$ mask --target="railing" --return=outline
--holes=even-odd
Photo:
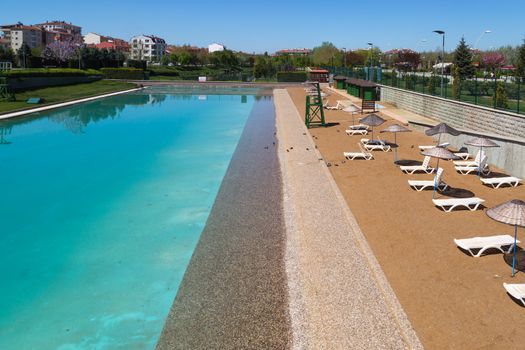
[[[444,77],[443,89],[441,92],[441,75],[424,72],[412,72],[408,73],[392,72],[383,72],[380,83],[384,85],[403,89],[459,101],[496,109],[525,114],[525,87],[522,81],[512,77],[498,78],[491,78],[487,77],[483,78],[459,79],[455,81],[453,77],[449,76]]]
[[[449,75],[444,76],[443,83],[443,92],[441,92],[441,75],[427,72],[402,72],[373,70],[372,80],[384,85],[450,99],[501,110],[525,114],[525,82],[511,76],[475,78],[458,80],[454,83],[454,78]],[[342,75],[353,78],[367,79],[366,68],[323,67],[335,75]]]

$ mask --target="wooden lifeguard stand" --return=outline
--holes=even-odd
[[[305,121],[306,128],[309,128],[313,125],[319,125],[324,126],[326,125],[325,120],[323,105],[320,86],[320,82],[310,82],[306,83],[312,86],[311,90],[307,88],[306,104]]]

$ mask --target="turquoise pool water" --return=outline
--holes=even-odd
[[[171,94],[162,91],[158,93],[132,93],[42,114],[35,118],[0,123],[0,277],[0,349],[150,349],[154,348],[184,272],[203,228],[246,121],[256,101],[255,95]]]

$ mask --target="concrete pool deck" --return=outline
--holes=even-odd
[[[283,203],[287,237],[286,258],[286,267],[288,278],[290,313],[292,333],[292,349],[347,349],[351,348],[370,349],[422,349],[421,344],[352,214],[328,170],[327,165],[318,151],[293,102],[286,90],[276,89],[274,95],[279,146],[278,150],[283,180]]]

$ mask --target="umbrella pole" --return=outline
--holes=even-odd
[[[514,225],[515,229],[514,235],[515,240],[514,243],[513,252],[512,269],[512,277],[516,276],[515,275],[516,257],[517,232],[517,225]]]
[[[434,188],[432,197],[433,199],[435,198],[435,194],[437,189],[437,179],[436,177],[438,176],[435,176],[434,179]],[[440,158],[438,158],[437,160],[436,171],[436,175],[439,168],[439,164]]]
[[[397,133],[394,133],[395,141],[395,143],[394,141],[396,148],[395,146],[394,159],[394,163],[396,163],[396,165],[397,165],[396,161],[397,163]]]

